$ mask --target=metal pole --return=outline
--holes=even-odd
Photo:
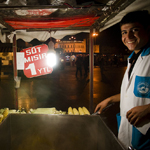
[[[90,67],[90,113],[93,113],[93,75],[94,61],[93,45],[93,35],[92,37],[93,32],[93,28],[91,28],[90,31],[90,35],[89,40],[90,38],[89,43],[90,41],[89,46],[89,62],[90,64],[89,63]]]
[[[14,34],[13,39],[13,65],[14,77],[14,81],[16,79],[18,75],[17,70],[17,64],[16,55],[17,47],[16,38],[16,34]],[[16,88],[14,89],[15,95],[15,105],[17,111],[18,109],[18,89]]]

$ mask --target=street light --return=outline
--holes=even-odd
[[[94,47],[94,53],[96,50],[96,38],[99,34],[97,33],[99,33],[98,29],[94,28],[93,31],[92,35],[94,39],[94,44],[95,42]]]
[[[48,66],[53,67],[56,65],[57,58],[56,57],[56,53],[52,52],[49,52],[47,55],[47,62]]]
[[[59,40],[58,38],[56,41],[57,43],[61,41]]]
[[[99,36],[98,35],[98,29],[97,31],[94,27],[93,31],[93,35],[92,33],[93,37]]]
[[[51,39],[50,37],[50,42],[48,44],[49,49],[47,53],[47,62],[48,66],[53,67],[56,65],[57,60],[56,56],[56,52],[54,50],[54,44]]]
[[[71,36],[71,38],[68,39],[74,42],[76,40],[76,37],[73,36]],[[73,52],[75,52],[75,43],[74,43],[73,48]]]
[[[73,41],[77,39],[75,38],[77,37],[71,36],[72,37],[68,39],[71,40]]]

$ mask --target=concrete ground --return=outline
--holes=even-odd
[[[39,77],[29,79],[24,76],[22,72],[18,73],[21,78],[21,82],[20,87],[16,91],[13,78],[13,73],[9,73],[8,76],[2,76],[0,83],[0,108],[4,108],[7,107],[11,109],[16,108],[16,105],[18,105],[18,108],[24,108],[27,110],[31,108],[43,108],[54,107],[58,110],[67,111],[69,106],[77,108],[85,106],[90,110],[90,91],[89,82],[90,84],[89,76],[86,78],[82,77],[76,78],[75,74],[76,70],[76,66],[66,66],[64,70],[61,69],[57,69],[51,74]],[[122,66],[120,67],[113,66],[109,66],[105,67],[104,75],[101,75],[100,67],[96,66],[94,67],[93,88],[93,109],[95,109],[96,105],[101,101],[106,98],[112,95],[116,94],[120,92],[120,87],[123,75],[125,71],[126,67]],[[111,107],[100,116],[105,122],[115,135],[117,135],[117,128],[116,115],[119,111],[119,103]],[[18,101],[15,100],[18,99]]]

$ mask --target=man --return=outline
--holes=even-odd
[[[80,79],[82,76],[82,57],[80,56],[78,56],[76,62],[75,61],[76,67],[76,79],[78,76],[78,72],[80,72]]]
[[[150,150],[150,16],[147,11],[134,11],[136,12],[131,12],[124,16],[120,23],[121,32],[122,36],[122,41],[125,46],[132,52],[128,59],[128,64],[127,69],[124,76],[121,87],[121,93],[110,97],[99,103],[96,107],[95,112],[99,110],[100,114],[104,108],[110,104],[116,102],[120,102],[120,114],[117,118],[119,128],[118,131],[118,138],[121,143],[127,148],[131,146],[137,150]]]

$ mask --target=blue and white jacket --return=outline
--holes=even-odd
[[[131,74],[130,79],[128,78],[129,74],[129,70],[131,66],[129,62],[129,60],[132,56],[134,52],[129,56],[127,69],[124,76],[122,83],[121,89],[120,106],[120,116],[118,116],[118,121],[119,129],[118,138],[123,145],[127,148],[127,147],[132,145],[136,150],[150,150],[150,121],[147,117],[147,120],[137,127],[132,126],[128,121],[126,117],[126,113],[132,108],[138,106],[149,104],[150,104],[150,43],[149,45],[145,47],[140,55],[137,60]]]

